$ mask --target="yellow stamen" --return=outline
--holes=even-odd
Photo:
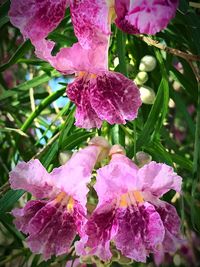
[[[127,194],[123,194],[121,197],[120,202],[120,207],[127,207],[128,206],[127,199]]]
[[[56,198],[56,202],[60,202],[66,197],[66,193],[65,192],[61,192],[61,194],[60,192]]]
[[[136,201],[140,203],[144,202],[143,196],[142,196],[141,192],[137,191],[133,191],[133,194]]]
[[[74,205],[74,200],[71,196],[68,201],[67,208],[67,209],[70,213],[73,209]]]

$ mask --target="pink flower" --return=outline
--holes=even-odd
[[[126,124],[126,120],[132,120],[136,118],[138,110],[142,103],[141,103],[139,90],[133,82],[119,73],[108,71],[108,54],[111,20],[112,7],[110,1],[93,1],[89,0],[79,1],[70,1],[71,16],[75,32],[79,42],[68,48],[62,48],[54,57],[51,53],[55,45],[54,42],[45,39],[49,32],[55,29],[64,16],[64,9],[69,5],[68,1],[64,0],[56,2],[52,1],[43,1],[41,5],[35,0],[29,0],[25,3],[21,0],[12,0],[11,5],[11,9],[9,13],[12,23],[19,28],[24,36],[30,38],[32,43],[35,47],[36,55],[42,59],[47,61],[55,68],[59,71],[65,74],[76,73],[77,77],[75,81],[68,86],[67,92],[68,98],[77,105],[76,118],[76,126],[87,128],[100,127],[104,119],[111,124],[120,123]],[[51,19],[51,22],[46,24],[42,17]],[[29,1],[30,3],[30,12],[25,13]],[[55,10],[52,17],[50,17],[51,10]]]
[[[85,225],[85,234],[80,241],[76,243],[76,248],[78,255],[95,254],[105,261],[111,258],[110,241],[114,241],[116,248],[120,250],[123,255],[136,261],[146,262],[146,257],[151,253],[156,253],[162,245],[165,252],[174,252],[176,249],[176,245],[180,238],[180,220],[173,206],[159,199],[162,196],[171,189],[180,192],[181,188],[181,177],[176,174],[171,167],[160,163],[152,162],[139,169],[133,162],[123,155],[119,148],[115,146],[110,164],[102,168],[97,171],[97,181],[94,187],[97,193],[99,200],[97,207]]]
[[[88,192],[87,185],[90,181],[92,170],[99,156],[105,155],[108,148],[107,142],[100,138],[94,138],[89,146],[79,151],[64,165],[55,169],[49,174],[42,165],[38,159],[27,162],[20,162],[10,173],[10,180],[11,188],[16,189],[23,189],[31,193],[37,199],[28,201],[24,208],[20,209],[14,209],[13,214],[15,217],[15,225],[19,230],[28,235],[27,242],[31,250],[35,253],[41,253],[47,261],[53,255],[60,255],[67,252],[76,234],[83,235],[83,227],[86,222],[86,196]]]
[[[131,34],[155,34],[165,28],[166,28],[171,19],[175,16],[176,11],[178,4],[179,0],[115,0],[115,9],[117,16],[115,22],[118,27],[124,31]]]

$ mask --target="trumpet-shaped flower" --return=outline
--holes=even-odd
[[[108,145],[106,141],[97,138],[87,147],[78,152],[64,165],[55,169],[49,174],[38,159],[27,162],[20,162],[10,173],[10,180],[11,188],[16,189],[23,189],[31,193],[37,199],[28,201],[24,208],[20,209],[14,209],[13,214],[15,217],[15,225],[19,230],[28,235],[27,242],[31,250],[35,253],[41,253],[47,259],[54,255],[60,255],[68,251],[77,232],[81,237],[83,233],[83,227],[86,222],[86,196],[88,192],[87,184],[90,181],[92,170],[99,156],[105,155]]]
[[[116,248],[120,250],[123,255],[136,261],[145,262],[150,253],[156,253],[161,247],[167,252],[174,252],[176,249],[176,244],[180,239],[180,234],[179,229],[180,225],[180,221],[175,209],[173,206],[159,199],[162,196],[171,189],[181,192],[181,178],[167,165],[154,162],[148,163],[139,169],[136,165],[118,150],[119,153],[113,154],[110,164],[98,170],[97,175],[97,180],[95,187],[99,200],[97,207],[89,219],[85,226],[85,234],[82,238],[76,245],[77,253],[81,255],[94,254],[105,260],[110,259],[112,255],[110,249],[110,240],[114,241]]]
[[[115,0],[115,9],[117,17],[115,21],[116,25],[121,29],[126,32],[132,34],[155,34],[163,29],[167,26],[170,21],[175,15],[179,0]]]
[[[139,90],[133,82],[119,73],[111,72],[108,71],[108,54],[111,20],[113,12],[112,1],[93,1],[89,0],[79,1],[72,1],[60,0],[56,2],[51,0],[46,0],[39,4],[37,0],[27,0],[25,4],[23,0],[12,0],[9,14],[12,23],[19,28],[24,36],[31,39],[32,44],[35,46],[35,51],[38,57],[48,62],[59,71],[65,74],[75,73],[77,77],[74,82],[68,86],[67,92],[68,98],[77,105],[76,118],[76,125],[85,128],[100,127],[103,119],[112,124],[117,123],[124,123],[128,120],[132,120],[137,117],[137,113],[141,103]],[[51,54],[56,43],[45,39],[50,31],[54,30],[65,14],[63,10],[70,4],[71,15],[75,33],[79,42],[68,48],[62,48],[55,56]],[[53,9],[55,14],[51,18],[51,23],[44,23],[44,18],[48,17]],[[30,3],[31,10],[28,14],[24,11]]]

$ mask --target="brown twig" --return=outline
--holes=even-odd
[[[154,40],[149,37],[144,36],[140,35],[139,38],[149,45],[152,46],[159,48],[159,49],[167,52],[182,58],[188,61],[200,61],[200,55],[195,55],[185,52],[182,51],[174,48],[172,48],[160,43],[159,41]]]

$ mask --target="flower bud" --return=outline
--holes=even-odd
[[[126,153],[124,148],[120,145],[113,145],[110,150],[109,155],[110,156],[112,156],[114,154],[121,154],[125,155]]]
[[[107,157],[111,146],[110,145],[107,140],[102,137],[98,136],[97,137],[93,137],[88,143],[89,145],[93,145],[98,146],[101,148],[101,152],[100,153],[97,161],[100,161],[106,157]]]
[[[59,157],[58,160],[59,158],[59,162],[62,166],[63,165],[71,158],[72,154],[72,152],[70,151],[64,151],[59,153]]]
[[[136,84],[137,85],[141,85],[147,82],[148,78],[148,76],[147,72],[143,71],[142,71],[138,73],[134,81]]]
[[[154,70],[156,66],[156,61],[155,57],[154,57],[150,55],[147,55],[143,57],[140,62],[139,69],[141,71],[145,71],[149,72]]]
[[[152,159],[151,155],[148,154],[142,151],[140,151],[136,153],[136,159],[133,160],[137,161],[137,165],[141,168],[142,167],[146,164],[150,163],[152,160]]]
[[[146,104],[153,104],[156,96],[155,97],[155,93],[153,89],[147,86],[144,86],[144,85],[138,90],[140,90],[140,94],[142,102]]]

